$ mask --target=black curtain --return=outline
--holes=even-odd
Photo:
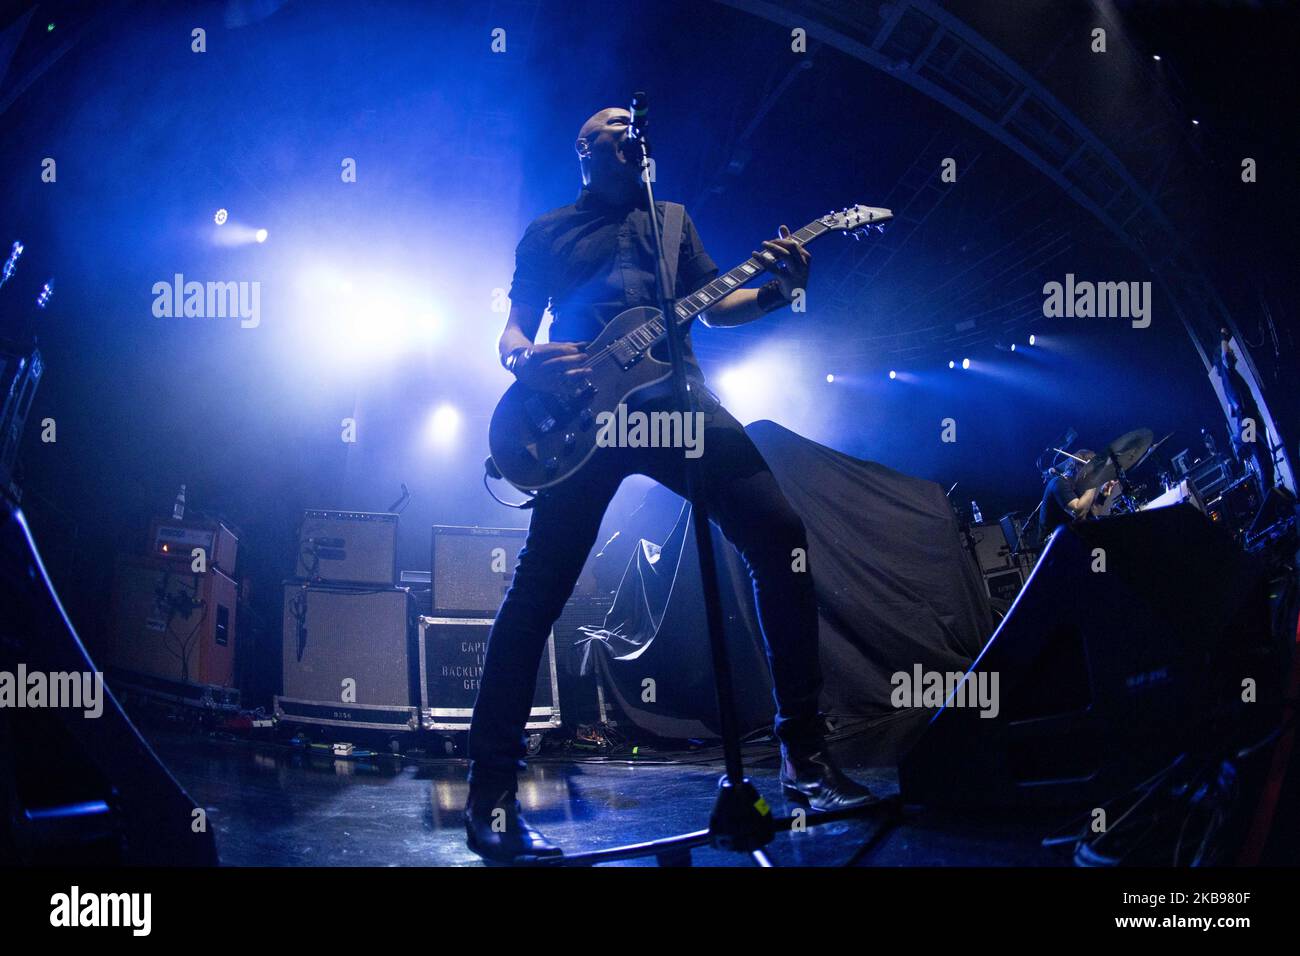
[[[993,631],[991,612],[979,575],[960,542],[958,522],[941,487],[821,446],[767,420],[747,428],[808,531],[810,567],[815,577],[820,616],[820,651],[825,680],[822,707],[833,718],[875,717],[890,713],[891,674],[915,667],[944,672],[966,669]],[[644,730],[669,738],[716,737],[718,724],[696,551],[687,508],[683,508],[654,542],[643,540],[629,561],[611,611],[592,643],[602,678],[630,719]],[[713,529],[741,728],[745,732],[769,727],[774,713],[770,682],[748,576],[735,550]]]

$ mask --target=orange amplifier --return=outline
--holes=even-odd
[[[121,556],[116,563],[109,646],[104,660],[110,668],[177,681],[226,687],[234,685],[237,585],[223,572],[210,567],[204,574],[194,574],[174,561],[154,558]]]
[[[179,521],[168,518],[156,517],[151,521],[148,542],[148,551],[151,556],[170,559],[189,564],[192,560],[193,548],[204,548],[207,566],[218,568],[233,578],[237,548],[237,539],[232,531],[220,522],[208,521]]]

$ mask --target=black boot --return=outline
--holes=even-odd
[[[536,862],[542,858],[562,855],[561,849],[551,843],[523,817],[514,790],[497,790],[477,791],[472,786],[464,814],[468,848],[491,862],[510,864],[526,864]]]
[[[813,750],[793,750],[783,745],[780,779],[787,798],[818,812],[853,809],[877,803],[879,799],[866,787],[855,782],[842,773],[824,748]]]

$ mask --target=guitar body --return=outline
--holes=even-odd
[[[598,418],[602,412],[614,413],[618,406],[645,397],[670,378],[672,366],[655,358],[649,350],[629,350],[629,360],[619,360],[617,354],[592,366],[591,374],[574,387],[572,395],[564,396],[540,393],[516,382],[507,390],[494,411],[489,428],[489,445],[493,461],[504,478],[521,490],[536,491],[558,484],[582,467],[597,451]],[[612,319],[586,349],[588,355],[600,352],[642,325],[663,315],[657,308],[639,307],[624,311]]]

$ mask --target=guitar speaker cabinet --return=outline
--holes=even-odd
[[[432,608],[434,616],[481,618],[494,616],[511,584],[518,554],[528,533],[522,529],[487,528],[437,525],[433,527],[431,561]],[[595,595],[597,584],[589,561],[575,587],[574,596],[586,600]]]
[[[924,735],[900,763],[900,785],[906,801],[934,805],[1086,807],[1115,796],[1162,767],[1206,734],[1204,719],[1219,706],[1239,706],[1243,677],[1265,680],[1264,666],[1246,667],[1245,656],[1269,641],[1270,625],[1265,577],[1259,565],[1195,508],[1179,505],[1063,527],[1053,535],[1023,591],[958,688],[969,702],[971,682],[997,680],[996,716],[987,717],[955,695],[936,713]]]
[[[526,531],[519,529],[485,528],[452,526],[434,526],[432,535],[431,578],[433,615],[440,617],[459,616],[481,619],[495,615],[511,583],[517,555],[525,540]]]
[[[305,584],[299,580],[284,583],[283,640],[283,693],[274,700],[277,716],[289,722],[392,731],[418,731],[415,685],[415,660],[411,652],[411,627],[415,616],[410,591],[402,588],[351,588]]]

